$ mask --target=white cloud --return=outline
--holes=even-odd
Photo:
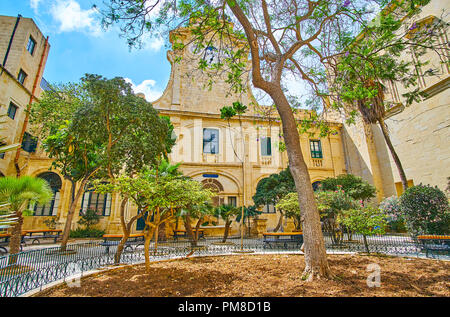
[[[98,18],[97,20],[98,11],[93,8],[87,10],[83,10],[78,2],[74,0],[57,0],[55,4],[52,5],[50,12],[52,16],[59,24],[59,32],[82,31],[88,32],[95,36],[99,36],[102,32]],[[32,1],[38,2],[41,0],[33,0]]]
[[[36,11],[38,7],[41,0],[30,0],[30,7],[34,10]]]
[[[150,38],[146,40],[146,42],[145,47],[151,50],[152,51],[159,51],[164,45],[164,40],[161,38]]]
[[[139,85],[134,84],[132,80],[128,78],[124,78],[126,82],[130,83],[134,92],[137,94],[138,93],[142,93],[145,95],[145,99],[149,102],[153,102],[157,100],[158,98],[162,96],[163,92],[162,90],[156,88],[156,81],[151,79],[148,79],[141,82],[143,83],[137,84]]]

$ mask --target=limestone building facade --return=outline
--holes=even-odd
[[[162,96],[151,104],[163,115],[169,116],[178,139],[170,155],[171,163],[181,163],[180,169],[183,173],[218,191],[218,195],[214,200],[214,204],[253,205],[252,197],[260,180],[287,167],[287,154],[280,150],[281,126],[274,116],[270,119],[262,116],[250,106],[256,102],[249,88],[245,94],[228,94],[229,90],[224,80],[220,79],[209,89],[205,87],[206,79],[199,74],[195,75],[195,63],[191,63],[196,57],[193,49],[188,45],[183,52],[182,62],[175,62],[174,51],[169,51],[167,56],[172,66],[170,79]],[[18,106],[14,119],[8,118],[7,129],[1,132],[8,142],[17,142],[26,121],[24,110],[31,102],[40,96],[42,89],[39,85],[45,86],[42,76],[49,47],[48,41],[41,33],[31,19],[8,17],[0,17],[1,34],[0,45],[0,56],[4,56],[17,22],[7,64],[2,66],[4,70],[0,87],[0,99],[3,114],[8,114],[10,102]],[[44,206],[34,206],[34,215],[25,218],[24,229],[46,229],[45,221],[55,217],[58,228],[63,228],[70,200],[71,184],[60,175],[57,170],[51,169],[51,160],[45,155],[39,140],[31,139],[21,149],[18,164],[21,175],[30,175],[47,179],[54,192],[53,200]],[[340,132],[325,138],[300,135],[301,145],[310,172],[312,183],[347,172]],[[76,210],[96,209],[102,216],[99,227],[110,233],[121,233],[119,214],[120,197],[116,195],[103,195],[86,191]],[[240,120],[234,119],[227,122],[220,118],[220,107],[231,105],[236,100],[248,106],[249,110]],[[0,171],[5,175],[17,175],[13,151],[0,160]],[[276,226],[279,217],[272,206],[265,206],[260,218],[267,219],[267,230]],[[221,222],[219,221],[207,234],[220,234]],[[136,213],[136,208],[130,203],[127,207],[127,218]],[[17,78],[21,69],[27,74],[23,84]],[[139,232],[143,228],[139,222],[133,227],[133,232]],[[33,53],[29,52],[30,38],[35,42]],[[78,211],[73,219],[73,228],[77,228]],[[341,124],[330,122],[339,132]],[[232,234],[237,233],[239,228],[235,223]]]
[[[387,103],[393,106],[387,110],[385,121],[393,144],[405,170],[409,185],[426,184],[436,186],[442,190],[446,190],[450,173],[450,89],[450,75],[448,46],[446,51],[439,52],[440,56],[430,51],[420,59],[429,60],[429,64],[415,67],[419,75],[418,88],[427,94],[423,101],[415,102],[405,108],[405,99],[401,95],[406,92],[401,84],[394,82],[384,83],[386,88],[385,95]],[[343,122],[342,136],[348,173],[359,175],[376,186],[381,198],[400,195],[403,191],[398,171],[378,125],[372,125],[373,141],[368,140],[365,134],[362,120],[353,125],[347,125]],[[432,1],[423,7],[419,17],[404,20],[405,25],[410,26],[414,23],[421,27],[439,20],[449,23],[449,3],[438,1]],[[440,30],[439,39],[441,45],[448,45],[449,41],[448,27]],[[416,53],[408,50],[403,53],[402,58],[416,62]]]

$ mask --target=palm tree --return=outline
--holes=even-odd
[[[214,211],[214,216],[218,218],[222,218],[225,222],[224,237],[223,235],[222,243],[225,243],[227,238],[229,234],[229,230],[233,220],[232,221],[231,217],[236,216],[240,213],[241,209],[237,207],[230,205],[223,205],[216,207]]]
[[[26,208],[32,203],[37,203],[44,204],[52,198],[53,194],[48,183],[43,179],[28,176],[24,176],[19,178],[13,177],[4,177],[0,178],[0,201],[7,203],[7,211],[13,214],[17,221],[12,226],[10,245],[10,254],[17,254],[20,250],[21,236],[23,220],[24,215],[30,214],[30,210]]]

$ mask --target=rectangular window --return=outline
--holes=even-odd
[[[38,142],[37,138],[26,132],[25,132],[22,143],[22,149],[27,152],[32,153],[36,151],[37,146],[37,142]]]
[[[203,130],[203,153],[212,154],[218,154],[219,152],[219,130],[215,129],[210,129],[206,128],[204,129]]]
[[[272,204],[267,204],[263,206],[262,212],[265,213],[276,213],[276,209],[274,205]]]
[[[7,112],[7,116],[11,118],[12,119],[14,119],[18,108],[14,103],[10,102],[10,104]]]
[[[319,140],[310,140],[310,145],[311,157],[314,158],[323,158],[321,145],[321,141]]]
[[[36,42],[30,35],[26,50],[29,51],[30,54],[33,55],[35,49],[36,43]]]
[[[261,155],[264,156],[271,156],[271,138],[269,137],[262,137],[261,140]]]
[[[25,80],[27,76],[27,75],[21,68],[18,75],[18,81],[23,85]]]
[[[111,208],[111,194],[102,194],[89,191],[85,191],[82,201],[82,207],[79,214],[84,213],[88,210],[93,210],[100,216],[109,216]]]
[[[236,207],[237,205],[237,200],[236,196],[229,196],[228,199],[228,205],[230,205]]]

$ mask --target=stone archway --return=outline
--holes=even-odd
[[[202,181],[203,188],[212,190],[212,191],[217,193],[217,196],[213,197],[212,200],[214,206],[216,207],[224,203],[223,197],[220,197],[220,192],[221,194],[224,190],[223,186],[218,180],[214,179],[207,178]]]

